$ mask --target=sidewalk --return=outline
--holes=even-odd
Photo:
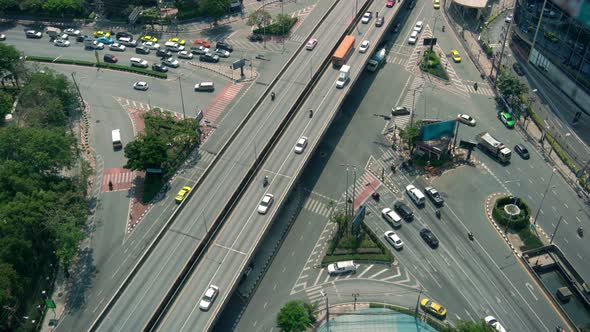
[[[519,119],[517,129],[521,132],[531,145],[535,146],[542,154],[547,162],[554,167],[578,194],[582,198],[581,188],[577,183],[576,174],[553,152],[553,148],[544,140],[541,142],[543,128],[541,128],[531,119],[527,120]],[[495,86],[489,76],[492,69],[492,61],[486,56],[478,42],[478,34],[467,30],[463,30],[463,38],[461,38],[461,31],[462,27],[456,22],[452,20],[452,16],[448,14],[446,6],[442,6],[444,14],[451,24],[450,25],[466,50],[470,58],[480,72],[489,82],[491,87]],[[543,109],[544,113],[553,118],[557,116],[549,109]],[[561,147],[564,145],[558,141],[560,137],[555,137],[557,144]],[[537,104],[535,108],[546,108],[546,106]],[[496,96],[498,96],[498,91],[494,90]],[[566,148],[561,150],[567,154]],[[573,159],[569,154],[568,158]],[[494,4],[495,7],[500,4]],[[506,48],[509,47],[507,42]]]

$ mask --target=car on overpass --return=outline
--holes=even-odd
[[[204,311],[208,311],[212,304],[216,298],[219,292],[219,287],[215,285],[210,285],[203,295],[199,303],[199,308]]]
[[[307,137],[303,136],[301,136],[296,143],[294,147],[294,152],[298,154],[302,154],[305,149],[307,145],[308,139]]]
[[[272,205],[274,201],[274,196],[271,194],[265,194],[259,205],[257,210],[259,214],[266,214]]]
[[[386,3],[386,7],[391,8],[394,6],[394,0],[388,0]]]
[[[306,45],[306,49],[309,50],[313,50],[317,44],[318,42],[319,41],[315,38],[311,38],[307,43]]]
[[[372,16],[372,12],[366,12],[363,16],[361,22],[365,24],[366,24],[371,20]]]

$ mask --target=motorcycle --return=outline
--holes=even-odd
[[[313,116],[313,110],[309,110],[309,118],[312,118]]]
[[[275,99],[275,93],[273,92],[271,92],[271,100],[274,101]]]
[[[583,237],[583,230],[582,226],[579,226],[577,230],[578,235],[581,237]]]
[[[442,28],[442,32],[445,32],[445,27],[443,24]]]
[[[440,210],[437,209],[435,212],[437,218],[440,219],[441,219],[441,214]]]
[[[396,173],[396,166],[392,164],[391,167],[391,171],[394,173]]]
[[[265,176],[263,180],[263,187],[266,187],[268,184],[268,176]]]
[[[468,232],[468,237],[472,242],[474,240],[474,236],[472,232]]]

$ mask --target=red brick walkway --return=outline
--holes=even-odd
[[[101,185],[101,192],[105,192],[109,191],[109,182],[111,182],[113,186],[113,190],[111,191],[127,190],[132,187],[135,176],[134,172],[123,168],[106,168],[103,173],[103,177]]]
[[[357,183],[357,193],[356,198],[353,203],[353,206],[355,210],[359,208],[371,195],[375,191],[382,185],[381,181],[370,173],[365,171],[361,177],[361,178]]]

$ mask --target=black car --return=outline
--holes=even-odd
[[[530,157],[530,155],[528,151],[525,146],[521,144],[516,144],[518,145],[515,145],[514,149],[523,159],[528,160]]]
[[[377,18],[375,22],[375,26],[378,27],[379,27],[383,26],[384,22],[384,18],[381,16]]]
[[[111,54],[105,54],[103,57],[104,62],[113,63],[119,62],[116,56]]]
[[[432,187],[426,187],[425,190],[426,194],[433,203],[437,206],[441,206],[444,204],[444,200],[440,193],[434,188]]]
[[[159,72],[168,72],[168,68],[165,65],[161,64],[153,64],[152,66],[152,70]]]
[[[215,63],[219,61],[219,56],[210,54],[211,53],[207,53],[207,54],[200,55],[199,60],[205,62],[210,62]]]
[[[166,49],[158,49],[156,53],[156,56],[163,58],[170,58],[172,56],[172,52]]]
[[[231,52],[233,52],[233,47],[231,45],[224,41],[218,41],[216,44],[216,48],[219,49],[225,50]]]
[[[513,69],[517,75],[522,76],[526,75],[525,74],[523,68],[520,64],[521,63],[514,63],[513,65]]]
[[[414,217],[413,212],[409,206],[400,201],[399,201],[394,204],[394,209],[401,217],[407,221],[412,221]]]
[[[258,34],[253,34],[249,36],[248,39],[253,42],[263,41],[263,36]]]
[[[148,47],[144,46],[140,47],[137,47],[135,50],[137,54],[148,54],[150,53],[150,49]]]
[[[439,243],[439,242],[437,238],[432,231],[426,228],[424,228],[420,230],[420,235],[423,239],[430,247],[434,248],[438,247]]]
[[[117,40],[123,37],[126,37],[131,39],[132,41],[133,39],[133,35],[131,33],[127,32],[117,32],[116,35],[115,34]]]
[[[80,36],[76,36],[76,41],[79,42],[84,42],[85,39],[90,38],[91,38],[90,36],[86,35],[78,35]]]

